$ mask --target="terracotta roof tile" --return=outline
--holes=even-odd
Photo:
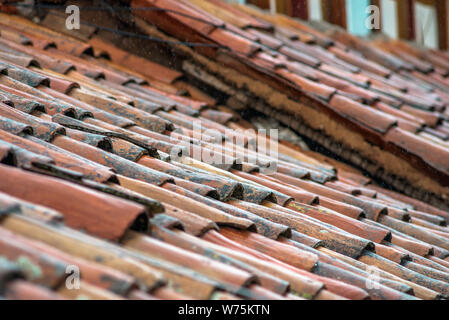
[[[31,44],[36,48],[44,50],[50,47],[55,47],[56,43],[52,40],[41,36],[37,34],[30,33],[25,31],[20,28],[14,28],[9,24],[3,21],[2,25],[2,29],[5,29],[2,32],[2,39],[3,37],[7,40],[20,44],[27,45]]]
[[[14,25],[14,28],[42,39],[56,43],[59,49],[64,52],[75,55],[75,56],[83,54],[91,49],[90,45],[84,43],[77,40],[73,38],[70,38],[61,34],[40,26],[38,26],[32,22],[25,19],[22,19],[16,16],[10,15],[1,14],[1,18],[2,24]]]
[[[307,54],[293,49],[288,47],[282,46],[279,50],[279,52],[294,60],[295,61],[300,62],[314,68],[318,67],[320,65],[320,61],[317,59]]]
[[[166,83],[171,83],[175,80],[181,76],[181,74],[171,69],[166,68],[160,65],[127,52],[109,44],[107,42],[103,41],[97,37],[93,37],[89,42],[94,48],[98,48],[107,51],[112,61],[129,69],[142,74],[143,75],[150,78],[155,78]]]
[[[205,197],[203,197],[186,190],[183,190],[184,194],[188,197],[193,199],[199,202],[220,210],[229,214],[236,217],[247,219],[253,222],[257,228],[258,232],[268,237],[276,239],[281,235],[288,235],[290,231],[289,227],[284,225],[278,224],[257,216],[248,211],[233,207],[233,206],[226,203],[221,202]],[[165,188],[172,191],[181,192],[180,188],[174,185],[166,185]]]
[[[10,281],[7,286],[4,293],[5,298],[13,300],[64,300],[64,298],[48,289],[42,286],[35,285],[31,283],[21,280]]]
[[[239,54],[250,56],[261,49],[259,45],[244,38],[238,35],[222,29],[218,29],[218,28],[209,33],[208,37],[213,40],[222,45],[230,48]]]
[[[120,174],[126,175],[152,183],[160,185],[168,181],[172,181],[171,177],[165,174],[157,172],[126,159],[80,142],[74,140],[63,136],[59,136],[54,139],[53,144],[61,148],[79,155],[96,163],[113,168],[115,170]]]
[[[248,29],[248,32],[257,37],[259,42],[265,46],[270,48],[274,50],[278,49],[283,45],[282,41],[277,39],[271,35],[263,32],[256,29]]]
[[[9,30],[6,28],[2,30],[2,38],[3,38],[16,43],[26,45],[31,45],[33,44],[32,39],[19,33],[14,30],[9,29]]]
[[[195,0],[133,0],[133,14],[152,21],[156,27],[147,28],[141,19],[138,27],[166,38],[157,28],[182,41],[201,42],[214,48],[188,48],[178,44],[172,53],[195,64],[202,76],[194,79],[182,63],[168,64],[170,69],[146,58],[144,51],[128,52],[101,32],[88,32],[74,38],[50,29],[59,26],[50,13],[41,26],[18,16],[0,14],[0,102],[0,214],[0,253],[12,260],[22,255],[42,268],[45,276],[38,279],[0,262],[0,294],[7,298],[78,298],[80,293],[91,299],[292,299],[299,295],[299,299],[438,299],[448,294],[448,212],[435,207],[435,195],[408,185],[404,176],[386,176],[385,163],[374,163],[377,153],[393,155],[419,169],[427,184],[432,179],[445,183],[445,163],[449,130],[447,124],[448,84],[445,78],[449,65],[443,52],[415,49],[399,41],[372,43],[328,26],[327,33],[298,20],[216,0],[205,3]],[[260,155],[249,147],[257,142],[257,135],[228,131],[256,127],[252,113],[231,112],[232,99],[275,119],[374,175],[381,174],[388,186],[402,191],[410,189],[407,196],[377,186],[357,169],[320,154],[304,150],[283,135],[276,155]],[[74,293],[58,286],[64,276],[55,265],[78,264],[83,271],[82,292]],[[369,266],[379,267],[379,289],[366,288]],[[365,146],[379,149],[361,151],[346,145],[355,131]],[[220,157],[226,164],[206,163],[195,158],[206,153]],[[266,138],[256,151],[267,151],[276,141]],[[179,10],[182,15],[170,11],[138,10],[137,6]],[[3,282],[2,270],[16,275],[13,281]],[[230,147],[224,140],[242,141],[244,146]],[[196,135],[194,123],[202,124],[202,136]],[[264,169],[276,166],[275,174],[264,174]],[[344,127],[337,143],[331,139]],[[207,133],[212,129],[218,131],[218,139]],[[360,155],[374,155],[369,162]],[[214,77],[207,77],[213,67]]]
[[[1,139],[34,153],[44,155],[49,155],[56,164],[67,169],[76,171],[84,174],[91,179],[102,182],[114,179],[114,174],[108,169],[99,165],[94,164],[86,159],[79,158],[68,152],[65,152],[61,149],[46,143],[43,141],[38,139],[34,140],[30,137],[24,138],[13,135],[5,131],[0,130]]]
[[[150,256],[162,258],[177,264],[199,271],[213,279],[217,280],[224,283],[229,283],[238,286],[245,286],[255,282],[256,278],[250,274],[246,272],[209,259],[196,254],[181,249],[177,247],[149,237],[143,237],[135,233],[129,233],[123,241],[124,246],[133,250],[137,250]]]
[[[212,220],[204,218],[191,212],[184,210],[178,208],[167,203],[163,203],[166,210],[166,214],[170,215],[170,216],[178,218],[182,223],[184,227],[186,232],[196,236],[199,236],[211,229],[218,229],[218,227]]]
[[[215,243],[224,244],[228,248],[233,248],[236,250],[247,253],[264,261],[270,261],[274,264],[283,267],[288,270],[295,270],[298,275],[305,275],[308,273],[302,271],[299,269],[287,264],[284,265],[284,263],[270,256],[256,251],[250,248],[240,245],[234,241],[225,238],[212,231],[206,235],[206,239]],[[365,299],[368,295],[361,289],[347,285],[343,285],[343,283],[339,282],[335,282],[328,278],[323,278],[315,275],[311,277],[316,281],[321,281],[326,284],[327,287],[332,289],[337,295],[343,295],[349,298],[350,297],[354,299]]]
[[[47,68],[56,72],[64,74],[74,69],[74,65],[67,61],[59,60],[55,58],[48,55],[44,50],[40,50],[36,48],[31,48],[28,46],[17,44],[2,38],[0,41],[0,45],[3,52],[20,55],[26,57],[30,57],[37,62],[39,66]],[[10,61],[14,63],[14,61]],[[33,64],[30,65],[33,66]]]
[[[313,82],[296,74],[289,72],[284,69],[279,69],[275,72],[285,77],[294,83],[298,87],[303,90],[311,93],[327,101],[329,101],[332,96],[336,91],[336,89],[323,84]]]
[[[225,17],[221,16],[221,20],[222,19],[233,24],[240,28],[246,28],[248,27],[260,29],[270,29],[272,26],[259,20],[243,12],[224,2],[220,1],[213,1],[213,0],[208,3],[212,3],[214,7],[207,7],[213,10],[215,14],[224,14]],[[205,3],[201,1],[194,1],[195,4],[201,6]],[[189,1],[185,1],[185,3],[189,3]],[[232,19],[231,21],[226,19]],[[210,12],[212,11],[206,10]]]
[[[102,97],[91,92],[83,91],[77,89],[70,91],[70,96],[92,105],[100,109],[110,112],[115,115],[126,117],[134,121],[145,128],[155,131],[160,132],[164,131],[170,127],[170,123],[161,119],[158,117],[132,107],[128,105],[109,98]]]
[[[386,140],[387,142],[395,144],[410,153],[428,163],[439,170],[446,173],[448,172],[448,168],[447,168],[444,160],[448,151],[444,148],[438,146],[427,142],[427,141],[422,139],[415,135],[413,135],[398,128],[397,128],[390,131],[386,136]],[[429,153],[430,149],[433,151]]]
[[[343,114],[344,117],[347,117],[359,122],[363,123],[363,125],[375,131],[379,132],[383,134],[387,133],[391,128],[395,126],[397,122],[397,119],[382,112],[378,112],[363,105],[346,98],[339,95],[334,95],[329,104],[333,108],[339,113]]]
[[[87,190],[74,185],[69,184],[57,179],[43,177],[38,175],[23,172],[19,170],[1,167],[4,172],[2,181],[3,181],[2,191],[17,197],[43,205],[48,206],[61,212],[64,216],[66,222],[73,227],[87,230],[90,233],[109,239],[115,239],[120,238],[127,229],[132,226],[141,230],[145,230],[148,226],[148,222],[145,218],[145,213],[142,207],[126,201],[119,200],[97,192]],[[12,189],[6,186],[11,183],[11,177],[17,182],[16,187]],[[88,214],[84,204],[88,201],[93,203],[89,205]],[[86,216],[86,212],[89,217],[89,220]],[[105,203],[110,204],[105,207]],[[96,203],[100,207],[95,207]]]
[[[116,251],[104,249],[98,246],[99,243],[92,242],[93,239],[72,230],[64,229],[66,227],[56,227],[19,217],[8,216],[7,219],[2,221],[2,226],[17,233],[45,243],[74,256],[78,257],[112,267],[129,275],[134,275],[137,279],[150,288],[158,287],[165,282],[161,274],[148,266],[141,263],[133,259],[121,257]],[[36,233],[28,234],[32,230],[41,230]],[[97,259],[101,257],[104,259]],[[78,243],[78,245],[73,244]]]

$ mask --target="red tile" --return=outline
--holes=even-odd
[[[397,119],[382,112],[375,110],[346,98],[339,95],[334,95],[329,104],[335,110],[339,113],[351,120],[357,122],[366,127],[383,134],[387,133],[390,129],[396,125]]]
[[[74,228],[85,230],[89,233],[104,238],[112,240],[118,239],[132,226],[144,231],[148,226],[148,222],[146,217],[144,208],[137,204],[81,187],[75,184],[69,183],[62,180],[43,176],[8,167],[0,166],[3,176],[1,189],[11,195],[49,207],[58,210],[64,215],[64,219],[66,223]],[[139,224],[133,226],[135,221],[139,221]],[[13,180],[15,187],[10,187]]]

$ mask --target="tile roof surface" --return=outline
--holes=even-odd
[[[384,188],[357,169],[325,155],[280,140],[277,159],[268,154],[258,157],[252,146],[256,136],[229,130],[257,128],[186,77],[192,71],[186,61],[181,69],[169,68],[116,46],[93,33],[83,40],[60,33],[16,15],[0,12],[0,296],[9,299],[131,299],[142,300],[175,299],[408,300],[449,299],[449,213],[418,198]],[[197,49],[210,60],[241,68],[235,70],[295,96],[302,104],[313,103],[323,115],[328,113],[355,131],[362,133],[369,143],[394,154],[400,153],[413,166],[422,169],[432,187],[436,180],[444,192],[449,176],[449,113],[445,110],[449,100],[449,55],[444,52],[420,49],[404,42],[384,40],[364,41],[335,28],[322,29],[281,15],[273,16],[249,7],[229,5],[219,0],[130,0],[136,19],[145,19],[179,40],[220,45]],[[78,266],[82,278],[78,291],[66,287],[70,266]],[[223,83],[220,90],[240,101],[245,99],[239,90]],[[225,161],[211,164],[197,160],[198,153]],[[240,147],[226,145],[225,139],[244,141]],[[170,11],[136,10],[140,7],[155,7]],[[272,175],[264,171],[275,163],[277,171]],[[198,137],[195,126],[200,120],[203,134]],[[202,79],[216,85],[219,76]],[[286,117],[279,121],[288,125],[296,119]],[[265,149],[276,142],[267,136]],[[298,112],[286,103],[283,110]],[[368,283],[374,273],[376,285]],[[180,137],[188,144],[178,144]],[[301,116],[308,117],[306,108]]]

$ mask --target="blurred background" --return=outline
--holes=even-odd
[[[449,46],[449,0],[227,0],[231,2],[238,2],[244,4],[252,4],[275,13],[281,13],[307,20],[317,20],[326,21],[341,26],[353,34],[361,36],[368,36],[374,33],[383,33],[394,39],[400,39],[414,41],[423,46],[431,48],[447,50]],[[374,11],[366,11],[370,5],[377,6],[379,15],[379,29],[371,29],[366,26],[366,21]]]

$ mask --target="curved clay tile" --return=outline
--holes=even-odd
[[[101,135],[90,133],[85,132],[68,128],[66,128],[66,136],[71,138],[101,149],[110,152],[112,151],[112,142],[110,138]]]
[[[54,137],[61,134],[64,135],[66,132],[64,128],[56,123],[50,122],[44,120],[21,111],[16,109],[13,109],[2,104],[0,104],[0,116],[15,120],[21,123],[29,125],[33,129],[32,132],[26,133],[27,134],[32,135],[41,139],[48,142],[52,141]],[[2,129],[18,135],[18,133],[10,131],[4,128]]]
[[[286,78],[295,84],[299,88],[304,91],[308,92],[327,101],[329,101],[336,91],[336,89],[323,84],[317,83],[309,80],[298,75],[281,68],[276,70],[276,73]]]
[[[16,212],[18,211],[20,207],[17,201],[15,200],[16,198],[0,193],[0,214],[7,214],[11,213]]]
[[[211,220],[200,216],[188,211],[180,209],[174,206],[167,203],[163,203],[165,209],[165,213],[170,216],[174,217],[180,220],[182,223],[186,232],[196,236],[200,236],[209,230],[214,229],[218,230],[218,226]]]
[[[447,295],[449,291],[449,284],[442,281],[436,280],[411,270],[403,266],[396,264],[392,263],[388,260],[377,255],[372,253],[366,253],[359,258],[359,260],[369,265],[377,266],[378,268],[391,273],[404,279],[417,284],[422,285],[430,289],[443,295]]]
[[[34,132],[32,127],[27,125],[20,122],[18,122],[2,116],[0,116],[0,129],[11,133],[17,135],[21,136],[28,135],[33,135]]]
[[[23,45],[33,45],[33,38],[25,35],[22,33],[15,32],[17,31],[13,29],[6,29],[6,28],[2,30],[2,40],[7,40],[11,42]]]
[[[323,241],[326,246],[336,251],[355,258],[359,256],[365,249],[369,250],[373,250],[374,244],[367,240],[348,233],[338,228],[310,217],[306,216],[299,212],[286,208],[280,208],[276,207],[277,210],[270,208],[273,205],[264,206],[260,206],[252,204],[240,202],[233,202],[234,204],[271,221],[279,223],[291,227],[293,230]]]
[[[220,282],[229,283],[241,287],[245,287],[252,283],[257,283],[257,279],[252,275],[244,271],[210,259],[197,254],[186,251],[179,248],[156,239],[140,235],[136,233],[129,233],[122,241],[125,247],[142,253],[142,254],[165,259],[169,261],[202,273],[215,280]]]
[[[8,76],[16,80],[24,83],[32,87],[37,87],[41,85],[49,86],[50,82],[49,78],[26,68],[23,68],[13,64],[0,61],[0,65],[6,69]]]
[[[291,188],[287,186],[277,182],[271,178],[269,179],[263,179],[268,176],[265,176],[257,173],[249,174],[237,171],[238,170],[232,170],[232,173],[272,189],[285,194],[299,202],[311,204],[320,202],[317,196],[313,194],[303,190]]]
[[[322,241],[311,236],[299,232],[295,230],[292,230],[292,235],[291,239],[284,238],[280,238],[280,241],[283,242],[287,241],[291,241],[295,243],[299,243],[303,246],[304,246],[312,248],[317,248],[323,246],[324,244]]]
[[[18,265],[7,259],[2,259],[0,262],[0,293],[4,294],[6,287],[8,284],[8,282],[11,282],[15,280],[24,279],[25,277],[24,273],[20,269]]]
[[[0,203],[1,207],[5,209],[5,212],[13,212],[21,214],[37,219],[44,221],[51,222],[60,222],[63,220],[63,216],[58,212],[47,207],[42,206],[16,198],[4,193],[0,193]]]
[[[189,236],[186,234],[178,234],[164,229],[158,228],[153,230],[155,237],[182,248],[190,251],[195,252],[215,260],[221,261],[227,264],[249,272],[256,275],[259,279],[262,286],[276,293],[285,294],[288,288],[287,282],[273,276],[239,260],[233,258],[217,251],[210,247],[210,243],[193,236]]]
[[[69,264],[45,253],[30,247],[26,241],[23,241],[11,232],[0,227],[0,248],[3,257],[12,261],[22,262],[22,265],[28,264],[30,267],[22,269],[28,279],[32,280],[33,283],[54,289],[58,288],[64,281],[68,275],[65,272],[66,268]]]
[[[22,280],[15,280],[8,283],[4,291],[5,298],[13,300],[64,300],[64,298],[60,295],[43,286],[39,286]]]
[[[73,105],[60,101],[56,100],[40,91],[25,84],[8,77],[0,77],[1,89],[26,98],[33,100],[42,104],[45,108],[46,113],[52,115],[60,113],[63,114],[78,118],[82,118],[86,116],[91,116],[91,113],[88,111]]]
[[[382,300],[391,300],[414,299],[411,295],[413,295],[413,289],[404,283],[402,283],[386,278],[379,277],[379,287],[370,289],[366,287],[366,279],[370,275],[364,269],[365,265],[358,261],[352,260],[358,267],[355,266],[344,261],[344,259],[338,259],[319,250],[312,249],[308,247],[289,240],[284,240],[291,244],[300,248],[315,253],[319,258],[319,267],[314,270],[319,274],[333,278],[337,277],[341,277],[352,284],[358,286],[363,285],[363,287],[370,295],[371,299]],[[342,274],[342,269],[350,272],[353,274]],[[361,276],[363,280],[363,284],[360,282],[360,278],[356,276]],[[328,268],[331,266],[338,268],[333,270]]]
[[[176,229],[183,230],[184,232],[184,227],[181,221],[174,217],[167,215],[164,213],[160,213],[152,218],[150,221],[152,226],[157,226],[162,228],[171,229],[169,230]]]
[[[375,221],[376,221],[380,214],[384,214],[388,212],[388,208],[384,205],[382,205],[376,202],[362,199],[355,197],[313,182],[304,180],[297,179],[294,181],[288,181],[296,184],[293,184],[298,187],[317,194],[318,195],[330,198],[348,204],[359,207],[363,210],[367,217]]]
[[[37,61],[41,67],[46,68],[58,73],[65,74],[74,68],[73,64],[69,62],[56,59],[50,56],[43,50],[35,48],[30,48],[29,46],[23,45],[7,40],[8,39],[0,39],[0,50],[13,50],[13,52],[17,52],[26,54],[32,57]]]
[[[389,116],[383,112],[379,112],[357,103],[339,95],[335,95],[330,102],[330,106],[343,115],[361,123],[363,123],[363,125],[383,134],[387,133],[390,129],[396,125],[396,118]]]
[[[147,157],[140,160],[139,163],[147,167],[179,178],[188,180],[197,183],[206,185],[216,189],[219,193],[221,199],[227,199],[231,197],[241,197],[242,187],[239,183],[225,178],[202,174],[191,171],[185,170],[174,165],[157,159]]]
[[[70,92],[72,89],[81,87],[80,86],[77,82],[76,82],[65,79],[42,72],[43,76],[44,75],[50,80],[49,87],[52,89],[65,94]],[[41,73],[38,69],[34,69],[37,73]]]
[[[111,136],[112,152],[126,159],[134,162],[138,162],[141,158],[148,155],[149,153],[147,149],[143,148],[125,140]],[[153,149],[152,152],[156,152]]]
[[[161,273],[155,270],[155,269],[132,258],[129,255],[125,256],[116,250],[113,250],[114,246],[108,242],[91,237],[85,234],[60,225],[51,225],[42,223],[22,216],[14,215],[10,215],[1,221],[2,227],[31,239],[47,244],[72,256],[113,268],[134,277],[150,290],[165,284],[165,280]]]
[[[181,73],[150,61],[132,54],[110,44],[105,42],[98,37],[94,36],[88,42],[95,48],[103,50],[107,52],[111,58],[112,61],[118,64],[126,67],[145,76],[152,78],[155,78],[166,83],[171,83],[181,76]]]
[[[249,220],[237,217],[235,217],[220,210],[213,208],[175,192],[170,192],[169,190],[136,180],[119,175],[118,177],[121,185],[134,191],[163,202],[168,202],[175,206],[180,207],[206,218],[210,219],[219,225],[230,225],[234,227],[245,229],[250,228],[254,229],[254,223]],[[167,184],[165,185],[169,186],[172,184]]]
[[[272,222],[251,213],[242,209],[240,209],[226,203],[206,197],[201,196],[187,190],[183,190],[175,185],[166,185],[163,187],[175,192],[184,193],[188,197],[205,204],[211,207],[216,208],[234,216],[250,220],[255,224],[257,228],[257,232],[261,233],[270,238],[275,239],[282,235],[285,236],[289,236],[290,232],[290,228],[286,226]]]
[[[204,11],[199,8],[190,6],[185,4],[180,1],[166,0],[160,0],[155,2],[143,1],[132,1],[131,7],[155,7],[174,11],[183,13],[185,15],[178,15],[169,11],[165,12],[164,15],[173,16],[187,26],[207,35],[212,30],[218,27],[222,27],[224,25],[223,21]],[[140,12],[145,13],[153,13],[150,11],[140,11]],[[189,17],[194,17],[193,19]],[[135,11],[139,12],[139,10]]]
[[[288,264],[310,272],[316,265],[318,261],[318,257],[313,254],[272,240],[254,233],[239,231],[229,228],[220,228],[219,233],[232,240],[251,248],[276,258]]]
[[[67,224],[75,228],[85,230],[89,233],[94,234],[100,237],[112,240],[119,239],[131,226],[140,230],[145,230],[148,226],[148,219],[142,206],[104,194],[61,180],[2,166],[0,170],[2,174],[1,190],[16,197],[52,208],[62,213]],[[15,187],[11,188],[13,182]]]
[[[92,105],[98,108],[116,115],[131,119],[145,128],[158,132],[162,132],[170,128],[171,124],[167,121],[156,116],[132,107],[132,106],[108,98],[102,97],[91,92],[82,91],[78,89],[74,89],[69,92],[70,96]]]
[[[446,160],[449,155],[449,150],[429,142],[417,136],[398,128],[394,128],[388,132],[388,133],[385,137],[385,141],[398,147],[402,150],[406,150],[406,156],[408,154],[416,157],[415,160],[421,161],[442,173],[444,173],[444,177],[440,174],[438,179],[445,185],[449,184],[449,179],[447,175],[449,174],[449,167]]]
[[[227,247],[253,256],[263,261],[269,262],[274,265],[283,267],[309,279],[309,281],[320,281],[325,284],[327,289],[333,293],[348,298],[359,300],[367,299],[368,295],[365,291],[354,286],[345,284],[328,278],[318,276],[308,272],[301,270],[262,253],[260,253],[250,248],[246,247],[221,235],[214,231],[210,231],[202,238],[206,238],[209,241],[213,242],[217,244],[221,244]]]
[[[26,98],[12,93],[4,90],[1,90],[2,99],[2,103],[6,105],[14,107],[16,109],[28,114],[31,114],[36,111],[39,112],[45,112],[45,106],[31,99]]]
[[[17,16],[6,15],[2,14],[2,20],[4,24],[14,26],[14,28],[23,32],[27,34],[55,43],[61,51],[78,56],[88,52],[92,50],[90,45],[70,37],[51,30],[42,26],[33,23],[27,19]]]
[[[120,130],[117,128],[109,125],[105,126],[103,122],[102,126],[107,127],[116,132],[122,133],[126,137],[132,142],[137,145],[146,146],[146,148],[154,148],[158,150],[166,153],[170,155],[174,155],[179,157],[188,155],[189,151],[187,147],[181,144],[177,141],[169,136],[165,135],[155,132],[147,130],[137,126],[129,127],[125,130]],[[91,121],[95,124],[95,120],[87,120]]]
[[[91,179],[102,182],[113,180],[115,176],[111,170],[105,167],[96,164],[86,159],[79,157],[53,145],[46,143],[46,142],[33,137],[27,136],[27,139],[17,136],[15,136],[5,131],[0,130],[0,138],[3,140],[36,154],[41,155],[48,156],[55,161],[55,164],[64,168],[82,173]]]
[[[244,191],[243,192],[243,200],[249,202],[260,204],[265,201],[269,201],[274,203],[278,203],[278,200],[276,194],[271,190],[262,186],[256,185],[254,184],[241,182]],[[282,200],[281,198],[279,202],[283,201]]]
[[[40,167],[52,167],[54,160],[46,156],[37,154],[29,151],[25,149],[13,146],[12,151],[14,153],[15,165],[23,169],[31,170],[35,170]]]
[[[201,112],[201,116],[218,123],[225,125],[230,121],[234,119],[234,115],[230,113],[219,111],[212,109],[206,109]]]
[[[41,90],[56,98],[71,104],[77,105],[84,109],[90,111],[96,119],[121,127],[126,127],[131,126],[135,124],[132,120],[122,117],[113,114],[103,110],[97,108],[81,101],[73,98],[69,96],[56,91],[50,88],[41,88]]]
[[[135,290],[132,290],[128,293],[127,298],[130,300],[162,300],[160,299],[153,294],[155,293],[150,294],[138,289],[133,289]],[[186,295],[183,299],[182,297],[181,300],[189,300],[189,299]],[[174,298],[170,299],[171,298],[166,298],[169,300],[175,300]]]
[[[10,62],[21,67],[26,68],[33,66],[36,67],[40,67],[40,66],[37,60],[36,60],[32,57],[21,54],[17,54],[6,52],[0,52],[0,59],[3,61]]]
[[[173,181],[172,177],[168,175],[149,168],[125,159],[117,155],[102,150],[64,136],[59,136],[54,139],[53,144],[58,147],[74,153],[89,160],[107,167],[114,169],[117,173],[121,174],[155,184],[160,185],[168,181]]]
[[[379,284],[377,288],[368,288],[366,285],[366,276],[360,276],[352,274],[344,270],[328,264],[319,262],[317,267],[314,272],[319,275],[336,279],[345,283],[353,285],[363,289],[368,293],[373,300],[420,300],[413,296],[390,288],[383,285]]]
[[[212,187],[203,184],[197,183],[184,179],[176,178],[175,180],[175,184],[183,188],[196,193],[202,196],[205,196],[210,197],[214,199],[219,199],[220,197],[216,189]]]
[[[388,232],[379,228],[372,227],[362,222],[338,213],[332,210],[325,208],[318,208],[294,202],[287,206],[287,208],[300,212],[308,216],[329,224],[365,239],[378,243],[380,243],[388,237]]]
[[[316,296],[324,287],[322,283],[310,279],[298,273],[279,265],[276,265],[237,250],[234,250],[223,245],[223,242],[219,240],[210,241],[213,239],[209,237],[206,239],[211,242],[210,247],[219,252],[242,261],[265,272],[267,272],[279,278],[290,282],[290,285],[293,290],[302,296],[312,298]]]
[[[396,263],[404,265],[406,262],[411,260],[411,257],[405,253],[396,249],[392,247],[380,244],[376,244],[376,253],[381,256]]]

